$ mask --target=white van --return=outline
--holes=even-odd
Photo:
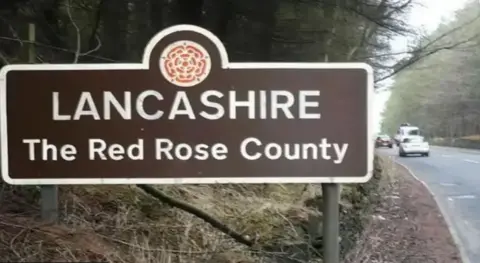
[[[419,127],[407,125],[409,126],[404,126],[402,125],[397,131],[396,135],[394,137],[395,142],[398,147],[405,137],[412,136],[419,136],[420,134],[420,129],[418,128]]]

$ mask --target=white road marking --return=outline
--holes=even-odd
[[[478,161],[467,159],[463,159],[463,161],[471,163],[474,163],[479,164],[480,162]]]
[[[451,201],[454,199],[474,199],[477,197],[474,195],[460,195],[458,196],[451,196],[447,198]]]

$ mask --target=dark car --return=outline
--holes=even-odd
[[[375,147],[377,148],[382,147],[386,147],[393,148],[393,140],[389,137],[391,136],[385,135],[381,135],[377,137],[375,141]]]

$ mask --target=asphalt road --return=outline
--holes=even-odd
[[[464,259],[464,263],[480,263],[480,151],[446,147],[431,146],[430,157],[411,156],[405,157],[398,157],[398,148],[390,149],[380,149],[376,151],[379,153],[389,155],[402,165],[406,166],[419,179],[425,183],[433,194],[443,214],[458,245]]]

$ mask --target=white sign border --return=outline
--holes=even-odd
[[[123,64],[34,64],[6,65],[0,71],[0,125],[1,171],[3,180],[9,184],[18,185],[74,185],[99,184],[216,184],[242,183],[246,184],[269,183],[364,183],[371,179],[373,172],[374,151],[372,142],[373,134],[373,101],[374,89],[373,68],[366,63],[244,63],[229,63],[227,51],[220,40],[208,30],[192,25],[177,25],[164,29],[151,39],[145,48],[142,63]],[[192,31],[203,35],[209,39],[216,45],[221,57],[222,68],[241,69],[247,68],[256,69],[364,69],[367,73],[367,119],[368,123],[366,140],[367,144],[367,173],[362,177],[347,177],[343,176],[333,177],[268,177],[204,178],[92,178],[78,178],[60,179],[54,178],[46,179],[14,179],[9,176],[8,150],[6,84],[6,76],[9,71],[31,70],[52,70],[56,71],[65,70],[128,70],[149,69],[150,59],[150,54],[160,40],[171,34],[180,31]]]

